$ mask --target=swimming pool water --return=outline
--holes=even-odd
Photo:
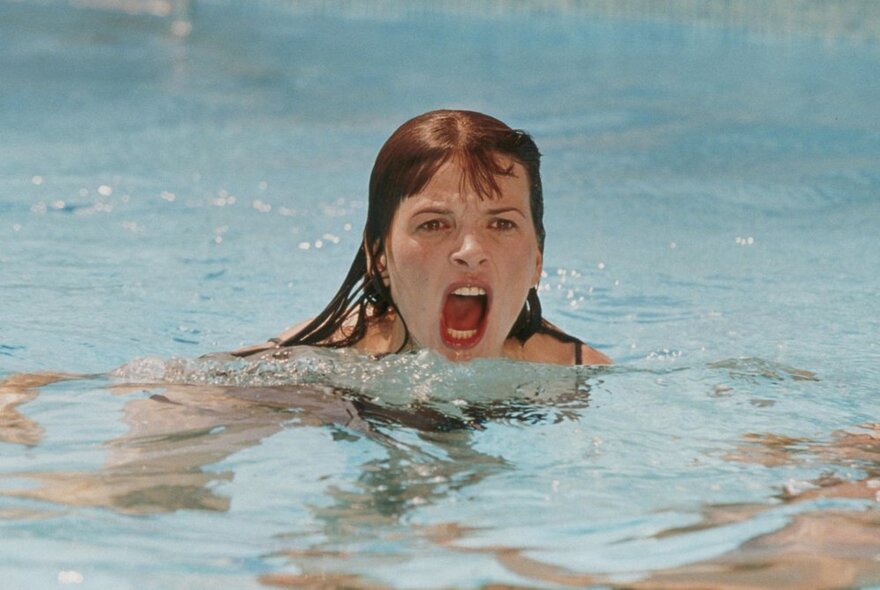
[[[11,587],[155,588],[376,587],[414,588],[539,587],[869,587],[880,583],[878,428],[880,160],[880,48],[874,39],[840,33],[840,21],[879,19],[871,3],[845,2],[828,30],[778,29],[673,17],[661,20],[560,7],[548,10],[415,8],[365,13],[346,5],[203,1],[195,7],[190,35],[173,35],[167,18],[51,2],[0,4],[0,378],[47,370],[91,375],[35,387],[0,388],[0,549],[3,581]],[[440,106],[479,109],[532,132],[544,155],[547,241],[541,296],[546,316],[616,359],[613,368],[573,369],[484,361],[454,366],[426,352],[374,361],[351,354],[298,350],[289,359],[228,362],[199,356],[262,340],[318,310],[335,291],[360,240],[371,160],[386,137],[406,118]]]

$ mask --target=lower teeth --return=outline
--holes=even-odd
[[[472,337],[477,334],[477,330],[456,330],[451,328],[447,328],[447,333],[453,338],[459,340],[467,339]]]

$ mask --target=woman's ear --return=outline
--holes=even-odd
[[[376,267],[379,272],[382,279],[384,285],[388,288],[390,288],[390,276],[388,270],[386,256],[384,252],[379,255],[376,261]]]
[[[543,257],[541,252],[539,251],[537,255],[535,270],[532,278],[531,285],[536,288],[541,278],[543,266]]]
[[[390,287],[390,282],[387,267],[387,260],[384,251],[376,255],[374,251],[378,248],[378,243],[371,248],[365,239],[364,244],[364,249],[367,260],[367,270],[368,276],[371,276],[373,269],[377,271],[383,282],[386,287]]]

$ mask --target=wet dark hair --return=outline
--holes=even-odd
[[[341,348],[354,345],[365,336],[370,321],[384,316],[396,307],[390,292],[383,281],[381,269],[378,265],[395,212],[403,200],[421,191],[443,164],[453,160],[464,172],[462,182],[467,183],[483,198],[498,198],[501,192],[496,177],[513,175],[513,164],[505,165],[511,160],[522,165],[527,175],[531,213],[540,252],[544,249],[543,202],[539,150],[530,135],[523,131],[511,128],[499,120],[479,112],[456,110],[439,110],[422,114],[406,122],[394,132],[379,151],[370,178],[368,211],[362,244],[339,290],[323,311],[291,337],[277,342],[278,346],[309,345]],[[509,334],[523,343],[537,331],[559,333],[556,329],[542,319],[537,290],[533,287],[529,291],[523,307]],[[402,350],[410,339],[406,329]],[[400,316],[405,328],[406,319]]]

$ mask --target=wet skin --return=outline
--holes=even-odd
[[[480,195],[463,179],[461,166],[451,161],[442,166],[423,189],[402,202],[395,213],[380,264],[386,268],[392,296],[415,345],[436,350],[452,361],[502,356],[508,335],[523,306],[529,289],[537,284],[541,275],[542,261],[529,204],[529,188],[526,172],[520,164],[513,163],[513,175],[495,177],[502,192],[496,199]],[[451,318],[449,297],[460,287],[472,293],[485,291],[485,310],[462,314],[464,325]]]

